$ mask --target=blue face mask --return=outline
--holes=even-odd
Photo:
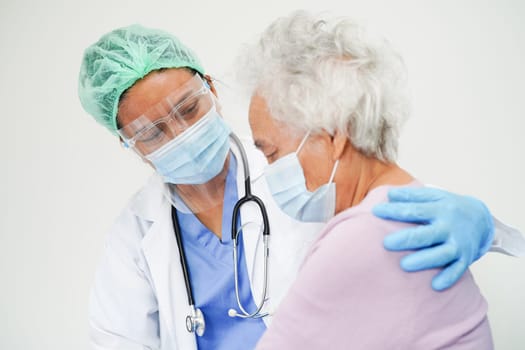
[[[223,167],[230,148],[229,139],[229,135],[231,131],[214,107],[196,123],[169,142],[154,152],[146,156],[146,157],[153,165],[157,171],[163,178],[165,182],[173,184],[202,184],[207,182],[219,174]]]
[[[279,159],[266,167],[265,172],[265,176],[271,193],[280,208],[289,216],[297,220],[305,222],[325,222],[334,216],[335,212],[336,196],[336,187],[333,181],[339,160],[335,163],[328,183],[311,192],[306,187],[304,173],[297,156],[309,135],[309,132],[303,139],[296,152],[290,154]]]

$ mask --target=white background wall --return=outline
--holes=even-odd
[[[77,76],[83,49],[109,30],[135,22],[165,29],[176,34],[199,54],[208,70],[218,77],[226,76],[240,43],[246,42],[278,16],[299,8],[336,13],[362,19],[375,30],[387,36],[405,58],[409,71],[414,100],[414,114],[403,133],[400,163],[423,181],[482,198],[496,215],[524,230],[525,167],[523,161],[525,123],[523,119],[525,68],[525,3],[519,0],[411,1],[406,0],[314,1],[270,0],[255,2],[237,0],[203,1],[118,0],[62,1],[0,0],[0,102],[2,122],[0,188],[0,349],[87,349],[87,304],[88,292],[102,247],[103,237],[113,219],[151,171],[121,148],[113,137],[90,118],[81,108],[77,95]],[[472,268],[490,307],[490,315],[497,349],[523,349],[525,341],[525,260],[490,254]],[[227,115],[237,130],[247,130],[245,114]]]

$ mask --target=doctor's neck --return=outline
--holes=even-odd
[[[225,188],[230,159],[229,155],[226,160],[223,168],[219,174],[206,183],[197,185],[176,185],[178,195],[182,198],[185,203],[204,226],[216,235],[220,239],[222,239],[222,228],[223,206]]]

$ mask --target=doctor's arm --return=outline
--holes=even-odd
[[[120,349],[135,350],[158,349],[160,345],[158,324],[158,308],[156,299],[151,286],[141,265],[140,250],[136,241],[130,237],[129,231],[125,234],[115,225],[107,240],[102,259],[97,271],[94,284],[91,292],[89,312],[90,338],[92,348],[97,350]]]
[[[389,191],[389,198],[390,202],[376,206],[373,211],[376,216],[384,219],[422,224],[423,225],[394,232],[384,239],[385,248],[392,251],[413,250],[417,251],[402,259],[401,266],[407,272],[443,267],[444,269],[434,277],[432,284],[433,290],[444,290],[455,284],[472,263],[481,257],[489,250],[515,256],[525,256],[525,239],[519,231],[505,224],[493,217],[487,207],[480,201],[472,197],[458,195],[442,190],[434,188],[400,188]]]

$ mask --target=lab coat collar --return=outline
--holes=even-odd
[[[164,209],[171,205],[166,195],[167,191],[167,185],[164,183],[159,175],[155,173],[148,180],[146,184],[133,198],[130,207],[131,211],[138,217],[144,220],[152,222],[158,221],[160,213],[164,211]]]

